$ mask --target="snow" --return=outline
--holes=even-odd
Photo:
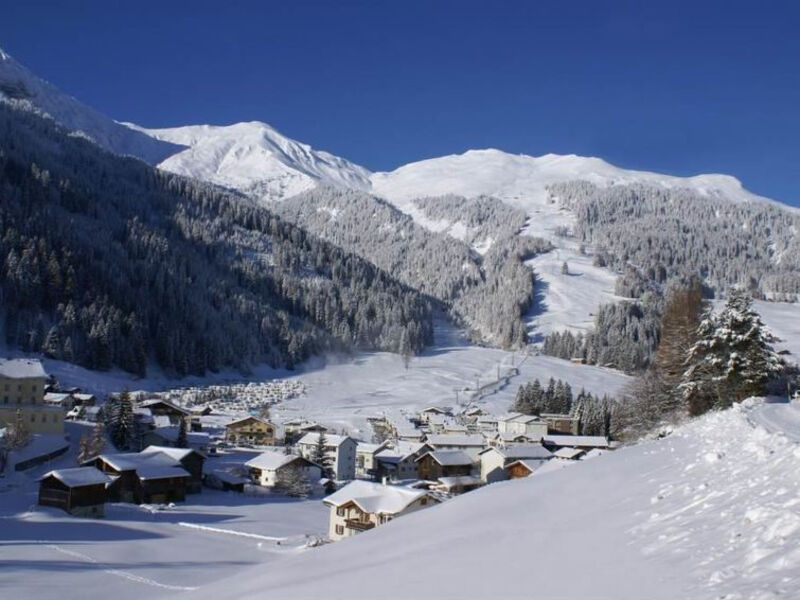
[[[485,444],[485,440],[482,435],[479,434],[465,435],[433,434],[426,437],[426,441],[434,447],[441,446],[475,446],[480,447]]]
[[[384,526],[300,556],[286,557],[272,570],[247,569],[235,580],[203,587],[184,597],[201,600],[232,596],[245,600],[261,597],[265,589],[276,597],[395,598],[512,598],[525,597],[647,599],[744,600],[794,596],[800,582],[800,449],[780,433],[770,433],[750,422],[758,402],[705,416],[677,429],[670,437],[619,450],[589,461],[550,461],[529,478],[492,484],[426,510],[403,516]],[[710,464],[703,458],[711,453],[719,458]],[[524,573],[524,577],[505,577],[506,573]],[[530,554],[537,546],[548,551]]]
[[[75,468],[59,469],[51,471],[43,475],[42,479],[52,476],[68,487],[76,487],[97,484],[104,484],[112,481],[109,477],[94,467],[77,467]]]
[[[509,459],[549,459],[554,455],[540,444],[516,444],[503,448],[494,447],[484,451],[495,451],[504,458]]]
[[[396,514],[406,509],[411,503],[428,494],[426,490],[413,489],[408,487],[356,480],[351,482],[325,499],[325,503],[334,506],[340,506],[349,502],[354,502],[364,511],[369,513],[390,514]]]
[[[155,164],[182,148],[173,144],[160,141],[124,126],[64,93],[51,84],[36,76],[6,53],[0,50],[0,100],[48,115],[67,129],[89,138],[102,147],[118,154],[135,156],[151,164]]]
[[[474,461],[469,455],[462,451],[458,450],[438,450],[436,451],[428,452],[425,456],[431,456],[440,466],[456,466],[471,465]]]
[[[338,446],[345,442],[349,437],[333,434],[325,434],[324,436],[324,440],[327,446]],[[316,445],[319,441],[320,433],[316,432],[308,432],[298,442],[299,445]]]
[[[775,336],[781,340],[774,344],[776,350],[787,350],[792,353],[784,358],[791,363],[800,362],[800,303],[795,303],[760,301],[753,301],[753,307],[761,316],[765,324]]]
[[[0,376],[10,378],[45,378],[46,374],[40,361],[32,359],[4,359],[0,358]]]
[[[238,190],[265,202],[280,200],[315,187],[319,183],[350,188],[369,189],[369,171],[346,160],[325,152],[314,150],[309,146],[286,137],[269,125],[261,122],[244,122],[226,126],[199,125],[160,129],[149,129],[127,124],[131,129],[151,136],[156,139],[186,146],[185,150],[171,156],[158,165],[160,169]]]

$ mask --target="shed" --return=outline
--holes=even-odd
[[[80,467],[49,471],[39,479],[39,492],[38,503],[41,505],[58,507],[75,516],[103,517],[104,513],[104,505],[106,501],[106,487],[113,480],[104,473],[93,467]]]

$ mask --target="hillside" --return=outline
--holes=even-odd
[[[585,598],[628,600],[690,598],[695,599],[791,597],[798,584],[800,524],[795,508],[800,489],[798,440],[789,439],[779,430],[773,433],[750,421],[762,419],[759,401],[750,401],[744,406],[705,416],[678,429],[668,438],[631,447],[527,479],[494,484],[343,541],[282,560],[271,569],[253,568],[180,597],[201,600],[233,595],[244,600],[260,598],[267,589],[273,595],[299,598],[386,599]],[[797,406],[788,416],[778,413],[778,422],[796,422]]]
[[[175,375],[198,374],[228,366],[244,370],[260,362],[289,367],[319,352],[357,348],[415,352],[433,340],[430,307],[426,299],[368,263],[310,235],[243,198],[224,193],[220,189],[155,170],[139,160],[121,158],[67,132],[34,113],[0,104],[0,221],[3,226],[0,255],[6,258],[0,272],[6,340],[13,346],[103,370],[116,365],[142,376],[150,359]]]

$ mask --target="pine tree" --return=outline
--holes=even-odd
[[[331,479],[334,477],[333,470],[333,460],[328,451],[327,450],[327,438],[324,432],[319,432],[312,457],[312,461],[321,467],[322,471],[322,477]]]
[[[90,444],[90,458],[102,454],[105,449],[106,443],[104,428],[102,422],[97,421],[94,426],[91,437]]]
[[[187,448],[189,444],[188,444],[187,421],[185,418],[181,418],[179,424],[179,428],[177,437],[175,445],[179,448]]]
[[[109,429],[112,442],[117,449],[124,450],[131,448],[134,434],[134,423],[133,404],[130,393],[127,389],[120,393],[119,397],[110,401],[107,413],[107,425]]]
[[[749,396],[762,394],[769,379],[780,374],[783,368],[782,362],[771,346],[772,337],[767,331],[759,315],[752,307],[752,299],[744,291],[734,290],[718,315],[708,311],[698,327],[699,339],[690,350],[681,385],[684,400],[690,414],[701,414],[712,408],[724,408]]]
[[[276,483],[276,487],[285,494],[291,497],[306,498],[311,494],[312,486],[308,478],[302,470],[296,466],[292,465],[284,469],[279,470]]]

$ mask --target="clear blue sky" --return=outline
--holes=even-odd
[[[563,1],[414,1],[402,0],[245,2],[227,1],[100,1],[59,2],[0,0],[0,45],[42,77],[115,118],[150,126],[264,120],[290,136],[377,170],[388,170],[410,161],[487,146],[536,155],[550,152],[600,156],[617,165],[685,175],[707,172],[732,173],[756,192],[800,206],[800,1],[641,2]]]

